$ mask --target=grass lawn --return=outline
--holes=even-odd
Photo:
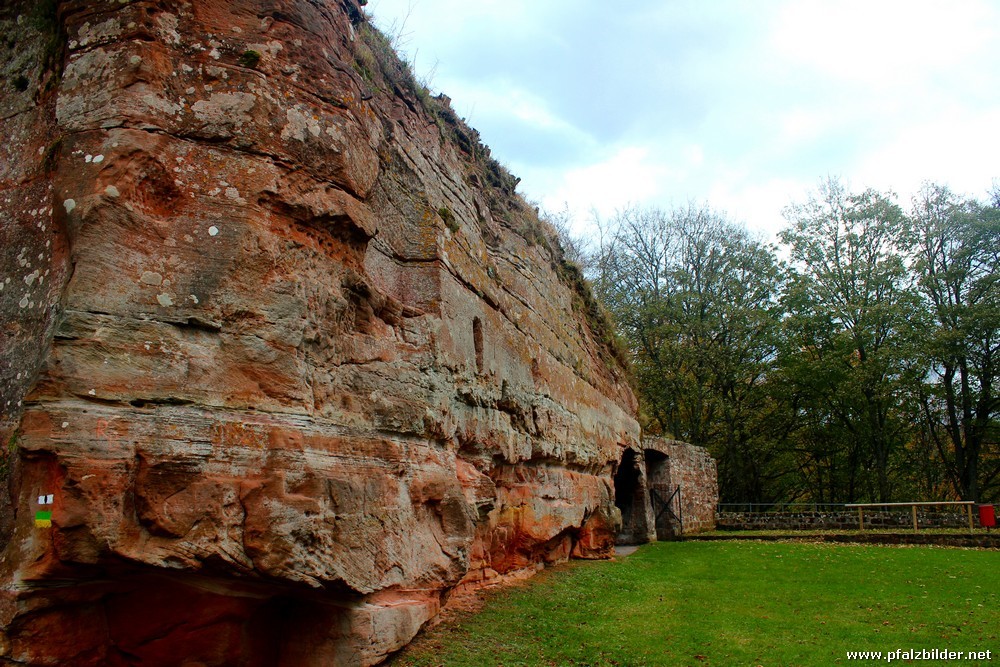
[[[900,547],[768,542],[675,542],[649,544],[630,557],[611,562],[574,562],[543,573],[524,584],[492,591],[479,614],[460,614],[423,635],[392,663],[393,667],[443,665],[451,667],[542,665],[696,666],[878,664],[888,663],[847,659],[847,651],[894,651],[898,649],[945,649],[955,651],[993,651],[993,661],[940,661],[936,664],[1000,664],[1000,555],[997,551],[930,547]],[[899,659],[891,664],[912,664]]]

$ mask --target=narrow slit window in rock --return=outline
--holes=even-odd
[[[477,373],[483,373],[484,364],[483,349],[483,337],[482,324],[479,317],[473,319],[473,330],[475,357]]]

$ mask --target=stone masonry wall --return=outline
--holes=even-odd
[[[645,437],[632,456],[623,457],[621,466],[616,473],[616,492],[619,496],[616,501],[624,516],[623,532],[618,536],[621,543],[640,543],[657,539],[669,539],[680,534],[692,534],[714,529],[718,492],[716,464],[706,449],[681,442],[653,437]],[[664,503],[669,503],[671,511],[664,511]],[[626,469],[626,462],[636,470]],[[679,485],[681,493],[673,495]]]
[[[668,475],[669,479],[668,487],[681,486],[681,507],[684,533],[688,534],[714,530],[716,523],[716,509],[718,502],[717,465],[706,449],[681,442],[646,436],[643,440],[643,448],[660,452],[667,455]]]

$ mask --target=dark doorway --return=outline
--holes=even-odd
[[[648,501],[640,483],[641,474],[636,454],[633,450],[629,449],[624,452],[614,477],[615,497],[616,506],[620,509],[622,516],[622,528],[616,540],[617,544],[622,545],[644,543],[648,541],[648,528],[646,518],[646,505]]]

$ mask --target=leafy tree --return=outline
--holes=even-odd
[[[997,421],[1000,404],[996,386],[1000,365],[1000,211],[995,201],[992,207],[958,197],[944,186],[928,184],[913,201],[911,236],[913,264],[930,321],[929,333],[918,348],[927,369],[919,391],[926,434],[939,455],[955,492],[964,500],[977,500],[996,482],[1000,467],[997,463]],[[980,468],[984,460],[991,464],[987,471]]]
[[[780,313],[778,309],[780,274],[773,249],[750,236],[746,230],[707,208],[690,206],[667,211],[652,209],[630,209],[618,214],[607,229],[595,262],[595,289],[613,314],[631,350],[646,429],[709,447],[719,462],[721,485],[727,500],[761,500],[768,497],[781,474],[775,460],[780,453],[775,439],[765,434],[775,409],[765,383],[774,360]]]
[[[786,304],[791,319],[786,323],[797,349],[789,353],[787,376],[802,390],[809,411],[808,423],[836,423],[845,438],[833,451],[839,456],[846,454],[846,498],[852,500],[864,495],[886,502],[892,496],[892,456],[909,438],[909,425],[896,410],[906,385],[906,374],[913,371],[905,356],[915,309],[901,250],[904,246],[906,226],[904,214],[888,195],[871,190],[850,194],[841,183],[833,179],[823,183],[817,195],[785,212],[790,224],[779,237],[788,247],[793,266]]]
[[[989,204],[963,198],[938,185],[925,186],[907,217],[889,194],[869,189],[856,193],[830,178],[809,199],[786,210],[788,225],[780,236],[789,260],[786,266],[776,258],[776,251],[710,208],[691,205],[671,210],[628,209],[601,227],[599,248],[590,254],[576,244],[576,257],[593,279],[595,292],[612,314],[631,357],[644,429],[708,447],[718,462],[722,498],[728,502],[891,500],[956,496],[972,500],[997,498],[1000,487],[1000,403],[997,386],[1000,333],[1000,186],[995,187]]]

